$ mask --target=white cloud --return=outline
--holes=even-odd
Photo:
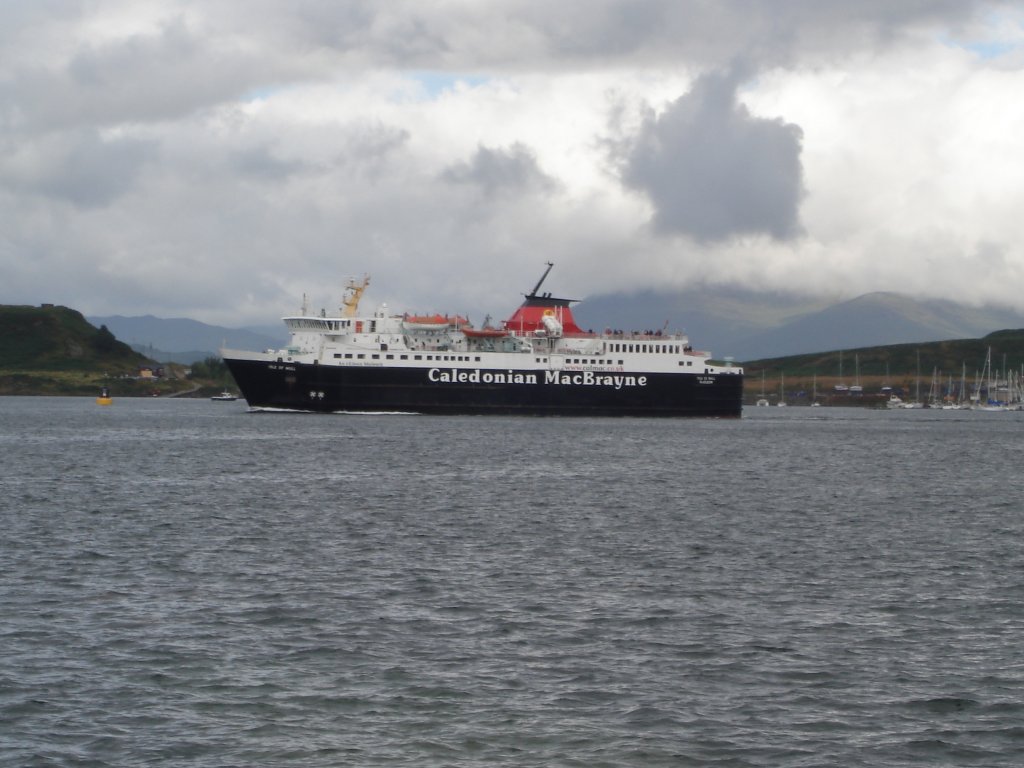
[[[335,306],[346,276],[373,273],[369,298],[424,310],[509,311],[549,258],[559,263],[548,287],[566,295],[712,282],[846,294],[880,289],[1024,306],[1012,282],[1024,266],[1024,225],[1019,217],[1024,27],[1013,5],[958,2],[686,2],[488,3],[189,2],[172,4],[102,0],[73,10],[45,1],[0,9],[0,303],[62,302],[91,313],[187,316],[224,323],[265,322],[296,307],[305,291],[316,305]],[[695,148],[693,135],[658,121],[693,101],[700,86],[735,71],[749,71],[728,111],[745,147],[774,136],[731,177],[721,193],[710,197],[726,225],[701,230],[717,211],[685,223],[666,192],[681,189],[666,168],[649,167],[624,185],[615,153],[646,140],[675,141],[676,156]],[[772,195],[744,199],[745,170],[760,161],[778,169]],[[730,152],[729,136],[703,135],[701,153]],[[767,218],[748,205],[779,202]]]

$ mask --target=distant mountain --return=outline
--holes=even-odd
[[[118,316],[90,317],[89,321],[95,325],[106,325],[114,335],[149,357],[162,362],[190,363],[219,355],[219,349],[224,345],[236,348],[257,350],[281,347],[287,339],[287,334],[282,324],[280,332],[275,335],[272,328],[230,328],[211,325],[185,318],[159,318],[151,315],[130,317]]]
[[[710,288],[671,293],[650,291],[634,294],[613,294],[591,297],[573,309],[578,323],[586,329],[653,330],[684,330],[698,349],[710,349],[718,359],[729,355],[739,361],[772,358],[834,350],[956,339],[977,339],[997,330],[1024,328],[1024,313],[997,307],[971,307],[948,301],[916,299],[896,293],[870,293],[841,303],[825,298],[782,293],[762,293],[732,288]],[[255,350],[282,347],[287,340],[285,327],[229,328],[178,318],[108,316],[88,318],[95,325],[106,325],[115,336],[156,361],[189,363],[218,355],[221,346]]]
[[[574,311],[580,326],[599,330],[595,323],[627,330],[661,328],[667,321],[669,330],[684,328],[697,348],[712,350],[716,357],[731,356],[739,360],[772,358],[830,350],[954,339],[978,338],[1000,329],[1024,328],[1024,313],[997,307],[971,307],[941,300],[920,300],[894,293],[871,293],[840,303],[794,295],[752,292],[735,289],[707,289],[670,294],[650,292],[632,295],[609,295],[590,298]]]

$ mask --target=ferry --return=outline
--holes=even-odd
[[[369,314],[360,314],[359,304],[370,278],[348,281],[338,315],[310,314],[304,306],[301,314],[282,318],[291,336],[285,348],[255,352],[222,348],[221,355],[251,410],[260,411],[286,410],[325,413],[384,413],[684,417],[740,417],[742,409],[743,369],[729,362],[713,363],[710,352],[695,350],[683,333],[603,331],[597,333],[580,329],[572,313],[573,300],[539,292],[553,265],[550,261],[540,279],[516,311],[498,327],[473,328],[461,315],[391,315],[385,303]]]

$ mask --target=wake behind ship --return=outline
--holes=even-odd
[[[349,282],[338,316],[302,314],[283,318],[291,337],[285,349],[254,352],[222,349],[222,356],[251,409],[326,412],[403,412],[433,414],[480,414],[739,417],[742,409],[743,369],[737,366],[712,364],[710,353],[694,350],[685,334],[664,332],[630,333],[608,330],[598,334],[580,329],[572,315],[571,300],[538,293],[553,265],[549,262],[544,274],[513,315],[497,327],[474,328],[464,317],[443,315],[389,315],[385,304],[369,315],[359,314],[359,301],[370,279]]]

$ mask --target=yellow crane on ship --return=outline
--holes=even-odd
[[[370,282],[370,277],[367,273],[361,280],[350,279],[345,288],[345,291],[343,295],[341,313],[343,317],[352,318],[357,316],[358,306],[363,293]]]

